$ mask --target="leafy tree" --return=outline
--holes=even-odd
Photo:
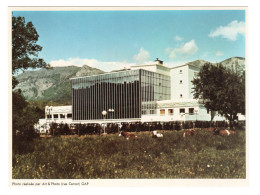
[[[21,94],[21,90],[17,90],[12,93],[12,124],[13,146],[13,150],[15,153],[17,152],[21,153],[30,151],[33,149],[26,146],[28,146],[28,142],[33,140],[33,138],[38,137],[38,135],[35,131],[34,128],[34,124],[38,122],[40,115],[40,114],[34,106],[29,105],[29,104]]]
[[[38,41],[39,36],[35,28],[31,22],[25,23],[25,17],[14,17],[13,15],[12,20],[12,76],[13,74],[12,83],[12,87],[13,89],[17,86],[18,82],[14,76],[17,72],[26,70],[29,68],[48,68],[50,67],[43,59],[37,58],[38,54],[43,48],[35,43]],[[41,114],[42,114],[40,108],[32,104],[29,104],[22,95],[20,89],[17,89],[12,92],[12,112],[13,144],[13,152],[25,152],[28,141],[31,141],[36,135],[34,128],[34,124],[38,122]]]
[[[12,20],[12,74],[14,75],[18,70],[22,70],[23,71],[29,68],[50,68],[49,64],[46,63],[43,59],[39,58],[36,57],[38,57],[38,53],[42,50],[42,47],[36,43],[38,40],[39,36],[32,22],[25,23],[25,18],[23,17],[14,17],[13,15]],[[18,83],[14,76],[13,78],[13,83],[12,87],[14,88]]]
[[[237,114],[240,113],[245,114],[245,72],[241,75],[226,68],[222,66],[222,64],[213,65],[210,63],[205,63],[199,72],[199,76],[192,81],[194,85],[194,98],[199,99],[202,104],[208,109],[212,111],[218,111],[218,113],[228,119],[231,125],[232,125],[235,119],[237,119]]]

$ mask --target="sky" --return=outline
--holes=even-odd
[[[72,65],[81,66],[85,64],[97,68],[107,71],[128,67],[132,65],[151,64],[157,58],[164,61],[165,65],[171,67],[189,62],[195,60],[201,59],[213,62],[220,62],[231,57],[245,57],[245,37],[246,27],[244,10],[158,10],[136,11],[130,11],[13,11],[13,16],[20,16],[25,17],[26,22],[32,21],[39,35],[39,39],[37,43],[43,47],[39,55],[43,59],[52,66],[67,66]]]

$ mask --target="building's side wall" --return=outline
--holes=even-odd
[[[193,66],[189,66],[188,73],[188,87],[189,93],[188,98],[193,99],[193,89],[192,89],[194,86],[191,81],[196,77],[196,74],[198,74],[200,70],[199,68]]]
[[[188,66],[183,66],[172,69],[171,70],[171,99],[176,101],[189,98],[189,91],[188,74]]]

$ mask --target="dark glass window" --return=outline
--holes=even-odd
[[[189,114],[194,114],[194,108],[189,108]]]
[[[184,108],[180,108],[180,113],[185,113],[185,109]]]

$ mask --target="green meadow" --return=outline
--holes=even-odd
[[[167,178],[246,178],[246,140],[245,131],[238,131],[237,134],[225,137],[201,130],[198,130],[198,134],[194,136],[183,138],[183,131],[158,131],[164,134],[164,138],[153,139],[150,132],[142,132],[136,133],[139,139],[128,140],[115,134],[110,134],[101,136],[95,135],[50,137],[38,138],[29,143],[26,147],[31,148],[31,152],[20,154],[15,154],[13,158],[12,175],[13,179],[99,179],[149,178],[156,178],[160,179]]]

